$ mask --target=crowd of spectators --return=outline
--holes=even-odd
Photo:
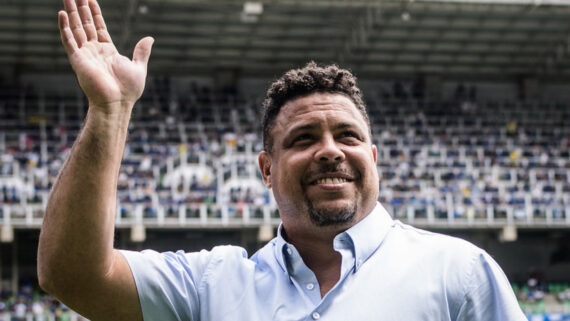
[[[526,314],[542,314],[554,312],[563,314],[570,315],[570,287],[568,283],[560,282],[540,282],[535,278],[529,278],[525,284],[513,284],[513,289],[521,307]]]
[[[33,286],[31,282],[24,282],[15,293],[11,291],[0,289],[0,321],[77,321],[86,320],[53,297],[40,290],[39,288]]]
[[[374,141],[379,148],[378,165],[381,176],[381,200],[396,217],[403,219],[486,220],[531,221],[542,220],[548,223],[567,220],[570,215],[570,131],[564,124],[570,120],[570,113],[565,105],[554,102],[477,101],[477,110],[460,107],[465,101],[475,104],[475,89],[458,87],[454,98],[448,101],[432,101],[424,97],[422,86],[414,84],[410,95],[395,83],[393,96],[372,95],[368,103]],[[258,100],[240,98],[235,91],[221,91],[192,83],[185,94],[175,93],[167,77],[157,77],[135,109],[118,184],[121,217],[134,216],[133,205],[142,205],[145,218],[153,219],[165,213],[169,218],[179,214],[181,205],[194,208],[189,215],[195,215],[197,205],[204,204],[211,205],[223,202],[231,205],[271,206],[271,198],[263,188],[224,188],[231,179],[259,179],[255,156],[260,149]],[[7,115],[0,123],[0,168],[1,172],[0,199],[11,208],[0,208],[0,218],[8,209],[14,218],[41,218],[41,208],[45,204],[49,190],[78,133],[85,110],[83,98],[42,94],[27,89],[20,93],[4,90],[0,93],[0,107]]]

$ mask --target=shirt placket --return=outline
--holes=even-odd
[[[287,258],[291,281],[302,295],[309,300],[313,308],[308,315],[306,321],[321,319],[327,308],[331,300],[333,300],[340,284],[342,284],[351,271],[353,271],[355,264],[354,248],[348,235],[343,233],[336,238],[334,242],[334,249],[340,253],[342,258],[341,271],[341,277],[335,286],[326,294],[324,298],[321,298],[319,285],[315,275],[303,262],[299,254],[293,246],[287,244],[284,248],[284,254]]]
[[[291,245],[286,245],[284,248],[284,253],[287,263],[289,276],[291,281],[302,295],[310,302],[311,306],[317,306],[321,300],[320,295],[320,289],[315,275],[304,263],[297,250]]]

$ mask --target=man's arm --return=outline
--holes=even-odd
[[[128,265],[122,255],[113,248],[114,220],[115,216],[117,179],[132,108],[144,89],[147,64],[153,42],[152,38],[143,38],[135,47],[132,60],[120,55],[112,43],[96,0],[64,0],[65,11],[59,12],[58,19],[62,42],[80,85],[88,98],[89,108],[83,129],[73,147],[71,154],[62,168],[50,194],[39,242],[38,259],[38,275],[41,286],[73,309],[93,320],[143,320],[135,284]]]
[[[496,261],[489,255],[485,252],[481,252],[474,260],[466,281],[467,291],[463,297],[463,302],[459,310],[456,321],[500,321],[504,320],[515,321],[527,321],[521,309],[508,279]]]

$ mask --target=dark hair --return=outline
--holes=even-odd
[[[290,100],[314,93],[335,93],[342,94],[350,98],[362,115],[367,124],[370,132],[370,123],[360,89],[356,85],[356,78],[350,71],[340,68],[336,64],[320,67],[314,62],[309,62],[306,66],[300,69],[294,69],[287,72],[280,78],[273,82],[267,90],[266,97],[263,103],[263,119],[262,124],[263,146],[265,151],[272,153],[273,140],[271,136],[271,131],[274,125],[274,121],[283,105]]]

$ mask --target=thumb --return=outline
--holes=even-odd
[[[133,62],[137,63],[138,64],[142,64],[146,67],[147,64],[150,56],[152,46],[155,40],[151,37],[146,37],[142,39],[136,44],[136,45],[134,49],[133,56]]]

